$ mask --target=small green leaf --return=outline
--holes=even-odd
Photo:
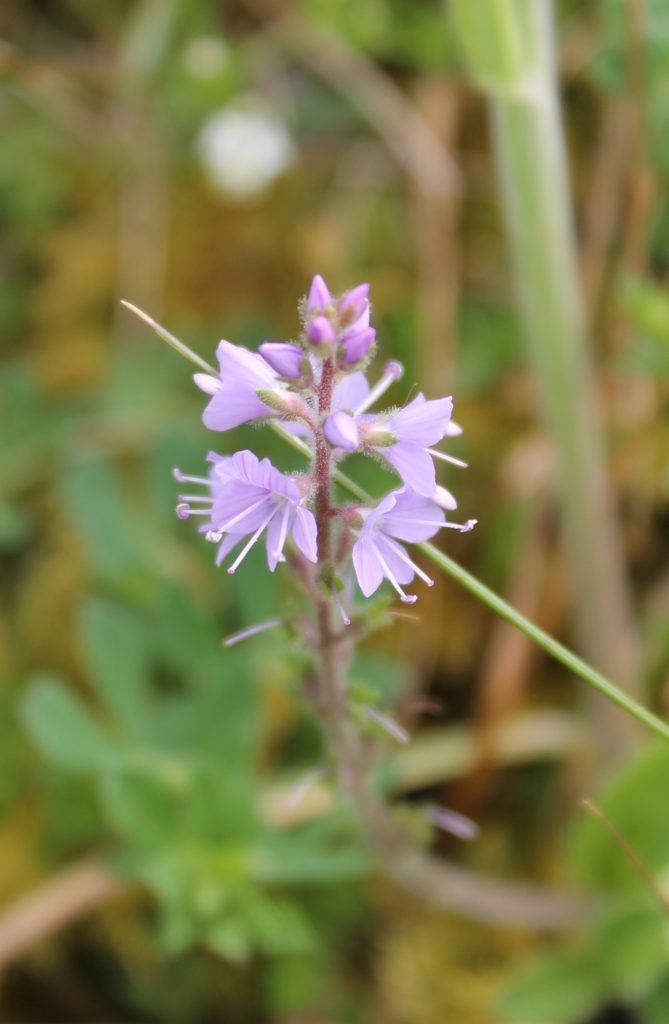
[[[248,959],[251,954],[253,946],[252,937],[247,922],[239,915],[228,915],[216,922],[208,931],[204,941],[205,945],[214,952],[235,963],[242,963]]]
[[[38,679],[30,687],[21,707],[21,717],[30,736],[46,757],[64,768],[80,771],[102,769],[110,765],[118,755],[117,749],[80,700],[58,679],[46,676]]]
[[[647,746],[620,772],[598,802],[604,812],[624,837],[628,837],[636,853],[647,869],[654,873],[662,872],[669,864],[669,822],[666,811],[667,791],[669,787],[669,746],[665,743],[656,743]],[[617,847],[609,833],[597,819],[584,814],[577,821],[571,843],[571,859],[581,880],[600,889],[621,890],[647,889],[646,884],[626,855]]]
[[[306,952],[314,947],[315,933],[306,917],[293,901],[266,898],[259,892],[254,891],[254,898],[245,902],[244,911],[256,945],[263,952],[269,955],[292,955]]]
[[[81,627],[86,661],[93,685],[119,721],[135,736],[142,735],[146,717],[145,690],[149,664],[146,633],[138,619],[129,612],[108,601],[91,600],[82,608]]]
[[[599,922],[595,939],[599,951],[607,965],[607,973],[612,985],[612,995],[620,996],[634,1002],[647,995],[665,970],[668,962],[667,925],[664,909],[651,902],[652,898],[649,894],[645,901],[626,902],[608,911]]]
[[[501,1016],[515,1024],[532,1024],[550,1020],[551,1024],[570,1024],[588,1018],[598,1007],[606,991],[604,966],[597,956],[587,951],[567,951],[556,953],[538,962],[508,988],[498,1005]]]
[[[664,978],[660,982],[643,1005],[642,1016],[643,1024],[666,1024],[669,1019],[669,974],[665,974]]]

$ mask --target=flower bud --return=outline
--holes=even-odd
[[[326,344],[334,341],[335,337],[335,331],[329,319],[324,316],[317,316],[309,325],[307,329],[307,339],[314,345],[318,346],[325,343]]]
[[[349,365],[360,361],[365,358],[374,343],[376,334],[375,328],[366,327],[359,330],[355,330],[344,335],[340,340],[341,349],[343,353],[343,361]]]
[[[296,346],[289,343],[279,342],[265,342],[259,346],[259,351],[266,363],[281,376],[291,378],[300,378],[303,374],[303,368],[302,364],[305,357],[303,351]]]
[[[337,303],[337,308],[341,324],[345,326],[353,324],[363,313],[368,306],[368,297],[370,287],[368,283],[364,283],[342,294]]]
[[[338,411],[330,415],[324,423],[323,429],[325,436],[332,446],[346,451],[353,452],[359,447],[359,437],[357,423],[351,415],[342,411]]]
[[[271,409],[281,414],[299,419],[309,418],[309,411],[300,395],[286,390],[272,389],[258,389],[256,394],[260,401]]]
[[[324,280],[320,275],[316,275],[312,281],[307,299],[307,313],[312,313],[318,310],[322,310],[332,303],[332,296]]]

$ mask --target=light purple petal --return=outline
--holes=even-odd
[[[332,446],[350,452],[356,451],[359,446],[359,437],[358,428],[354,418],[346,412],[339,411],[330,415],[326,420],[323,426],[325,436]]]
[[[298,505],[300,498],[300,492],[298,487],[294,480],[271,465],[268,460],[262,460],[269,463],[270,468],[268,480],[268,486],[274,494],[287,498],[290,503],[294,505]]]
[[[229,382],[233,384],[247,385],[254,390],[276,386],[276,374],[260,355],[242,347],[234,345],[225,340],[220,340],[217,350],[217,357],[220,365],[221,379],[224,385]]]
[[[297,546],[304,556],[310,561],[315,563],[317,560],[317,526],[316,521],[311,511],[298,506],[295,511],[295,519],[293,527],[293,538]]]
[[[262,463],[252,451],[246,449],[235,453],[230,459],[230,464],[228,468],[229,475],[233,476],[242,481],[262,487],[269,487],[269,460],[265,459]]]
[[[422,495],[429,497],[433,494],[436,486],[436,475],[431,456],[421,445],[407,441],[402,441],[397,444],[379,449],[379,452],[399,474],[404,482],[415,491]]]
[[[206,394],[213,395],[221,388],[221,383],[220,379],[209,374],[201,373],[197,373],[193,375],[193,379],[198,388]]]
[[[407,542],[417,542],[426,540],[435,535],[445,520],[444,512],[435,502],[408,489],[395,492],[396,498],[394,506],[383,515],[382,530],[394,537]]]
[[[257,529],[270,510],[273,504],[271,495],[266,489],[237,480],[233,480],[219,487],[215,493],[211,519],[215,529],[222,529],[233,534],[247,534]]]
[[[344,355],[345,362],[349,364],[353,364],[365,358],[375,341],[376,331],[372,328],[366,328],[359,331],[355,331],[342,337],[340,342]]]
[[[408,561],[408,555],[400,544],[378,533],[374,538],[373,542],[386,564],[398,583],[407,584],[413,580],[415,573]]]
[[[208,429],[221,431],[232,429],[246,422],[271,415],[272,411],[258,398],[252,387],[232,383],[224,386],[214,395],[204,410],[202,419],[204,424]]]
[[[285,561],[283,551],[288,534],[292,512],[289,505],[276,506],[275,513],[269,523],[266,532],[266,547],[268,566],[273,573],[279,561]]]
[[[402,440],[414,442],[424,447],[435,444],[446,435],[453,407],[453,403],[450,397],[442,399],[427,401],[422,392],[408,405],[394,414],[389,423],[390,428],[394,434]]]
[[[317,309],[322,309],[332,303],[332,297],[327,285],[322,276],[317,274],[313,278],[307,298],[307,311],[311,312]]]
[[[289,378],[298,378],[302,376],[302,363],[304,359],[304,353],[300,348],[289,343],[279,342],[265,342],[259,346],[260,354],[273,370],[280,375]]]
[[[356,540],[352,550],[352,561],[360,589],[366,597],[370,597],[378,588],[382,582],[384,574],[375,551],[373,542],[368,535],[363,534]]]
[[[344,410],[353,411],[366,399],[370,389],[366,376],[361,370],[345,376],[336,384],[333,392],[332,405],[333,411]]]
[[[395,507],[397,496],[400,492],[399,490],[390,492],[381,499],[375,507],[367,512],[362,530],[363,534],[371,535],[374,527],[379,521],[384,518],[389,511]]]
[[[229,534],[224,537],[217,550],[215,561],[215,565],[219,566],[230,551],[241,542],[243,535],[237,534]]]

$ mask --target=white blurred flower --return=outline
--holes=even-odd
[[[193,77],[204,79],[214,78],[223,71],[229,61],[229,49],[223,40],[215,36],[199,36],[190,40],[183,50],[182,59],[185,68]]]
[[[223,192],[237,198],[250,198],[261,193],[295,161],[296,147],[282,120],[253,103],[245,103],[234,107],[228,107],[213,114],[206,120],[198,136],[197,149],[204,168],[212,184]]]

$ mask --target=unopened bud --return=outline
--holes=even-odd
[[[259,351],[265,361],[281,376],[295,379],[302,376],[302,365],[304,357],[303,351],[296,346],[289,343],[279,342],[265,342],[259,346]]]
[[[318,316],[308,324],[307,330],[307,338],[313,345],[317,346],[333,342],[335,338],[335,331],[333,326],[328,318],[324,316]]]
[[[366,327],[343,336],[340,341],[341,349],[343,353],[344,362],[349,365],[359,362],[366,357],[375,341],[376,332],[374,328]]]
[[[324,423],[323,431],[327,439],[333,447],[339,448],[351,452],[356,451],[359,446],[359,431],[355,420],[349,413],[338,411],[329,416]]]
[[[283,415],[287,415],[297,418],[304,418],[308,413],[304,401],[298,394],[288,391],[276,389],[260,389],[256,391],[257,397],[267,406],[271,409]]]
[[[307,312],[311,313],[317,310],[322,310],[332,303],[332,297],[327,285],[321,275],[315,275],[312,281],[307,299]]]
[[[368,283],[364,283],[342,294],[337,303],[337,308],[339,315],[340,323],[344,326],[352,324],[358,320],[368,306],[368,298],[370,287]]]

